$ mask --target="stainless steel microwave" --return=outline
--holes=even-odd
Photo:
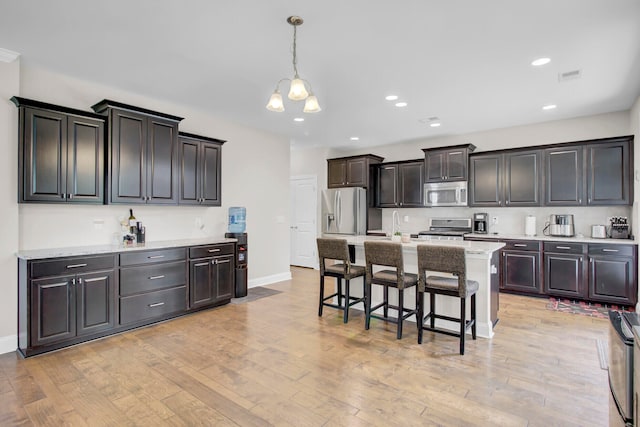
[[[453,181],[451,182],[425,183],[424,186],[424,205],[428,207],[451,206],[467,206],[467,181]]]

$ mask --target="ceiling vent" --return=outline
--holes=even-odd
[[[582,74],[580,69],[576,69],[578,70],[574,70],[561,73],[558,74],[558,78],[559,82],[560,82],[577,79],[580,78]]]

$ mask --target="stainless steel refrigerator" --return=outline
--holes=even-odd
[[[323,223],[322,228],[323,233],[362,235],[366,234],[367,205],[366,198],[366,189],[357,187],[351,187],[347,188],[329,189],[323,191],[322,210],[322,219]]]

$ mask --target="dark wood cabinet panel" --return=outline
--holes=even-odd
[[[376,191],[376,207],[384,208],[389,207],[402,207],[406,208],[415,207],[423,207],[424,162],[423,160],[394,163],[382,164],[377,167]]]
[[[425,154],[424,169],[424,182],[430,182],[457,181],[466,181],[468,177],[468,159],[469,153],[475,149],[474,145],[464,145],[448,147],[441,149],[423,149]]]
[[[347,161],[343,159],[328,159],[328,188],[342,187],[346,185],[347,169]]]
[[[507,153],[504,154],[504,200],[506,206],[539,206],[541,203],[541,187],[542,167],[541,163],[542,153],[539,149],[530,151],[522,151]]]
[[[545,205],[551,206],[555,205],[564,206],[583,205],[583,150],[582,146],[574,146],[572,147],[566,147],[546,149],[544,152],[546,185],[545,190]]]
[[[584,299],[586,297],[585,286],[585,256],[581,254],[565,254],[545,253],[544,258],[544,291],[549,295],[572,298]]]
[[[110,156],[110,203],[145,203],[146,191],[146,148],[147,134],[146,117],[131,112],[114,110],[110,122],[111,139],[110,144],[111,149]]]
[[[368,178],[369,174],[368,169],[369,163],[366,158],[356,158],[352,159],[349,159],[346,164],[347,172],[347,178],[346,182],[349,186],[368,187]]]
[[[398,202],[398,165],[392,164],[379,167],[377,173],[377,184],[376,186],[377,190],[376,205],[379,207],[396,207]]]
[[[190,205],[221,206],[221,151],[222,145],[225,141],[189,134],[181,133],[179,137],[179,162],[180,166],[179,183],[179,204]]]
[[[589,285],[588,296],[591,300],[612,303],[616,303],[626,305],[634,305],[637,301],[637,277],[635,263],[633,257],[594,255],[589,255]]]
[[[587,145],[586,150],[587,174],[587,205],[629,205],[631,198],[631,187],[633,182],[630,176],[631,165],[630,144],[628,139],[602,144]]]
[[[522,292],[530,294],[539,294],[541,290],[540,281],[540,252],[503,250],[502,253],[502,274],[501,289]]]
[[[177,125],[175,122],[152,117],[148,121],[149,133],[146,168],[148,185],[146,191],[147,199],[147,203],[162,204],[176,204],[178,199],[177,194],[178,183],[177,174],[177,153],[178,149],[177,140]]]
[[[75,276],[63,276],[63,277],[35,280],[31,282],[30,287],[31,298],[30,303],[30,326],[31,346],[37,346],[46,345],[67,340],[76,336],[76,315],[74,281]]]
[[[115,290],[115,274],[113,269],[105,272],[83,274],[78,276],[76,280],[76,292],[77,304],[76,308],[77,324],[77,336],[85,335],[111,329],[115,326],[115,304],[114,300]]]
[[[365,155],[337,158],[327,160],[328,169],[327,170],[328,188],[351,187],[363,187],[367,188],[371,186],[370,166],[381,162],[384,158],[370,154]]]
[[[190,308],[198,308],[229,300],[233,297],[234,275],[234,266],[233,255],[225,255],[221,256],[190,260],[190,293],[189,298],[190,304]]]
[[[19,139],[19,202],[71,203],[103,203],[104,157],[104,119],[92,114],[40,102],[14,97],[13,101],[20,108]]]
[[[469,206],[502,206],[502,156],[499,154],[483,154],[472,156],[469,160],[469,178],[470,183],[469,190]]]
[[[130,325],[165,318],[169,315],[183,312],[187,309],[186,298],[187,289],[186,286],[172,288],[129,296],[120,298],[120,325]]]
[[[215,302],[219,302],[231,299],[233,297],[234,285],[234,265],[233,256],[216,257],[214,268],[214,281],[215,285],[214,288],[216,292],[215,297]]]

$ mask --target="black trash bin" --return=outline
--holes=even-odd
[[[231,233],[229,232],[224,234],[226,238],[232,238],[237,239],[235,250],[235,284],[234,297],[238,298],[247,296],[248,290],[248,271],[247,267],[248,263],[248,256],[247,233]]]

